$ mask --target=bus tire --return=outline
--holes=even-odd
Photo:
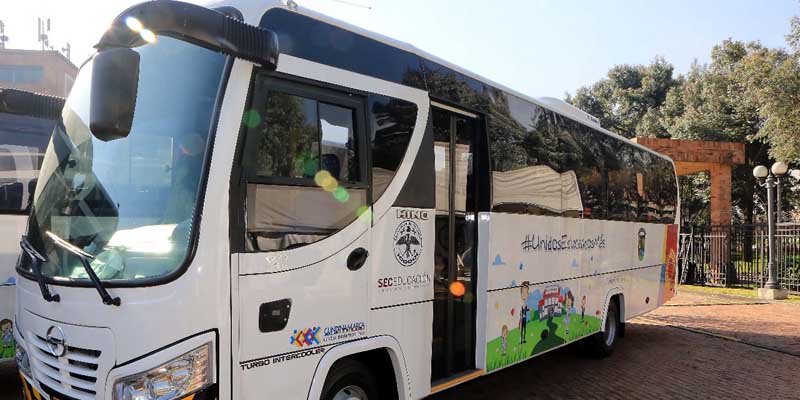
[[[342,400],[346,399],[375,400],[379,399],[379,393],[376,379],[365,364],[359,361],[352,359],[342,359],[334,364],[326,379],[322,392],[322,400]]]
[[[612,354],[615,347],[621,331],[620,326],[619,307],[617,301],[613,299],[609,304],[606,317],[605,328],[604,330],[595,334],[588,339],[585,344],[585,348],[590,355],[599,358],[605,358]]]

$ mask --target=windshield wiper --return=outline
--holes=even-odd
[[[77,256],[99,294],[104,304],[108,305],[121,306],[121,299],[118,297],[112,297],[105,288],[88,261],[90,259],[94,259],[94,256],[82,250],[56,235],[48,231],[46,233],[56,245]]]
[[[35,250],[28,240],[26,236],[22,236],[20,242],[20,246],[26,255],[31,258],[32,268],[34,275],[36,276],[37,282],[43,297],[48,302],[60,302],[60,297],[58,294],[52,295],[44,281],[44,276],[42,275],[41,268],[42,263],[48,261],[39,252]]]

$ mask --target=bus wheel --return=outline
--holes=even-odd
[[[599,332],[589,338],[585,344],[585,348],[590,355],[600,358],[605,358],[612,354],[621,330],[619,320],[619,308],[617,302],[613,300],[609,304],[607,312],[604,331]]]
[[[322,399],[327,400],[378,400],[378,391],[376,379],[370,372],[366,365],[361,362],[350,359],[344,359],[335,363],[328,375],[322,392],[323,394]]]

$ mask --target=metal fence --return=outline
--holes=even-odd
[[[767,278],[768,229],[764,223],[756,225],[734,225],[695,227],[682,227],[680,237],[679,265],[681,269],[680,282],[689,284],[735,287],[761,287]],[[800,224],[792,223],[785,223],[777,225],[776,238],[776,261],[778,273],[777,278],[783,288],[800,295]]]

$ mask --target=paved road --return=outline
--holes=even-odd
[[[612,356],[603,360],[584,357],[571,347],[560,349],[527,362],[462,385],[434,396],[432,400],[523,399],[693,399],[698,398],[745,399],[761,398],[800,399],[800,305],[794,304],[758,302],[752,299],[700,294],[686,291],[681,293],[672,303],[628,324],[626,335]],[[0,400],[18,399],[17,378],[12,369],[0,367]]]
[[[19,385],[19,378],[14,367],[13,363],[6,361],[0,361],[0,400],[9,400],[13,399],[16,400],[20,398]]]
[[[436,400],[519,399],[695,399],[699,398],[738,399],[800,399],[800,304],[769,303],[747,298],[702,294],[686,290],[667,305],[627,324],[626,334],[611,357],[601,360],[583,357],[574,349],[567,347],[441,393],[432,398]]]

